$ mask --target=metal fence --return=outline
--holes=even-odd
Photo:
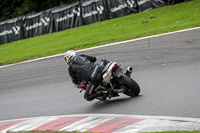
[[[127,15],[145,11],[155,8],[161,7],[167,4],[175,4],[176,2],[189,1],[187,0],[81,0],[80,2],[74,3],[70,5],[64,5],[43,11],[35,14],[18,17],[10,20],[4,21],[0,23],[0,45],[8,43],[15,41],[38,36],[50,33],[64,30],[69,29],[80,26],[98,22]]]

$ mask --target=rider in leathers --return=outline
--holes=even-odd
[[[103,95],[102,92],[98,92],[98,90],[95,94],[94,91],[101,83],[102,81],[102,73],[103,69],[108,62],[107,60],[101,60],[96,63],[96,57],[85,55],[77,55],[75,51],[72,50],[68,51],[67,51],[64,57],[65,60],[69,66],[68,71],[73,83],[78,86],[79,85],[84,81],[88,83],[89,81],[90,83],[88,87],[87,87],[85,92],[84,97],[86,100],[90,101],[97,97],[97,96],[101,96]]]

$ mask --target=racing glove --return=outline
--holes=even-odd
[[[87,86],[88,85],[84,83],[80,83],[82,84],[77,85],[77,88],[79,88],[83,90],[86,90]]]

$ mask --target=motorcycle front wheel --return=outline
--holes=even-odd
[[[121,75],[120,78],[117,79],[117,81],[118,81],[128,89],[124,92],[124,94],[132,97],[137,96],[138,96],[140,92],[140,88],[136,81],[135,81],[131,78],[125,75]]]

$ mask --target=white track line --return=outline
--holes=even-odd
[[[193,28],[181,30],[176,31],[162,34],[149,36],[136,39],[134,39],[118,42],[109,44],[93,47],[84,49],[78,50],[75,52],[80,52],[84,51],[91,50],[104,47],[116,45],[126,43],[132,42],[136,41],[141,40],[152,38],[158,37],[162,36],[169,35],[173,34],[178,33],[189,31],[200,29],[200,27],[197,27]],[[31,60],[18,63],[6,65],[4,66],[0,66],[0,70],[2,68],[13,66],[15,65],[27,63],[41,60],[46,59],[47,59],[55,57],[62,56],[65,54],[63,53],[61,54],[60,54],[49,56],[36,59]]]
[[[43,116],[37,117],[21,118],[17,119],[7,120],[0,121],[1,122],[6,122],[11,121],[22,120],[39,119],[52,119],[64,117],[84,117],[82,116],[91,117],[108,117],[108,118],[112,117],[116,117],[120,118],[118,117],[127,118],[132,118],[147,119],[151,119],[168,120],[182,121],[195,122],[200,122],[200,118],[184,117],[167,116],[158,116],[142,115],[135,115],[119,114],[94,114],[90,113],[92,114],[74,114],[66,115],[50,116]]]

